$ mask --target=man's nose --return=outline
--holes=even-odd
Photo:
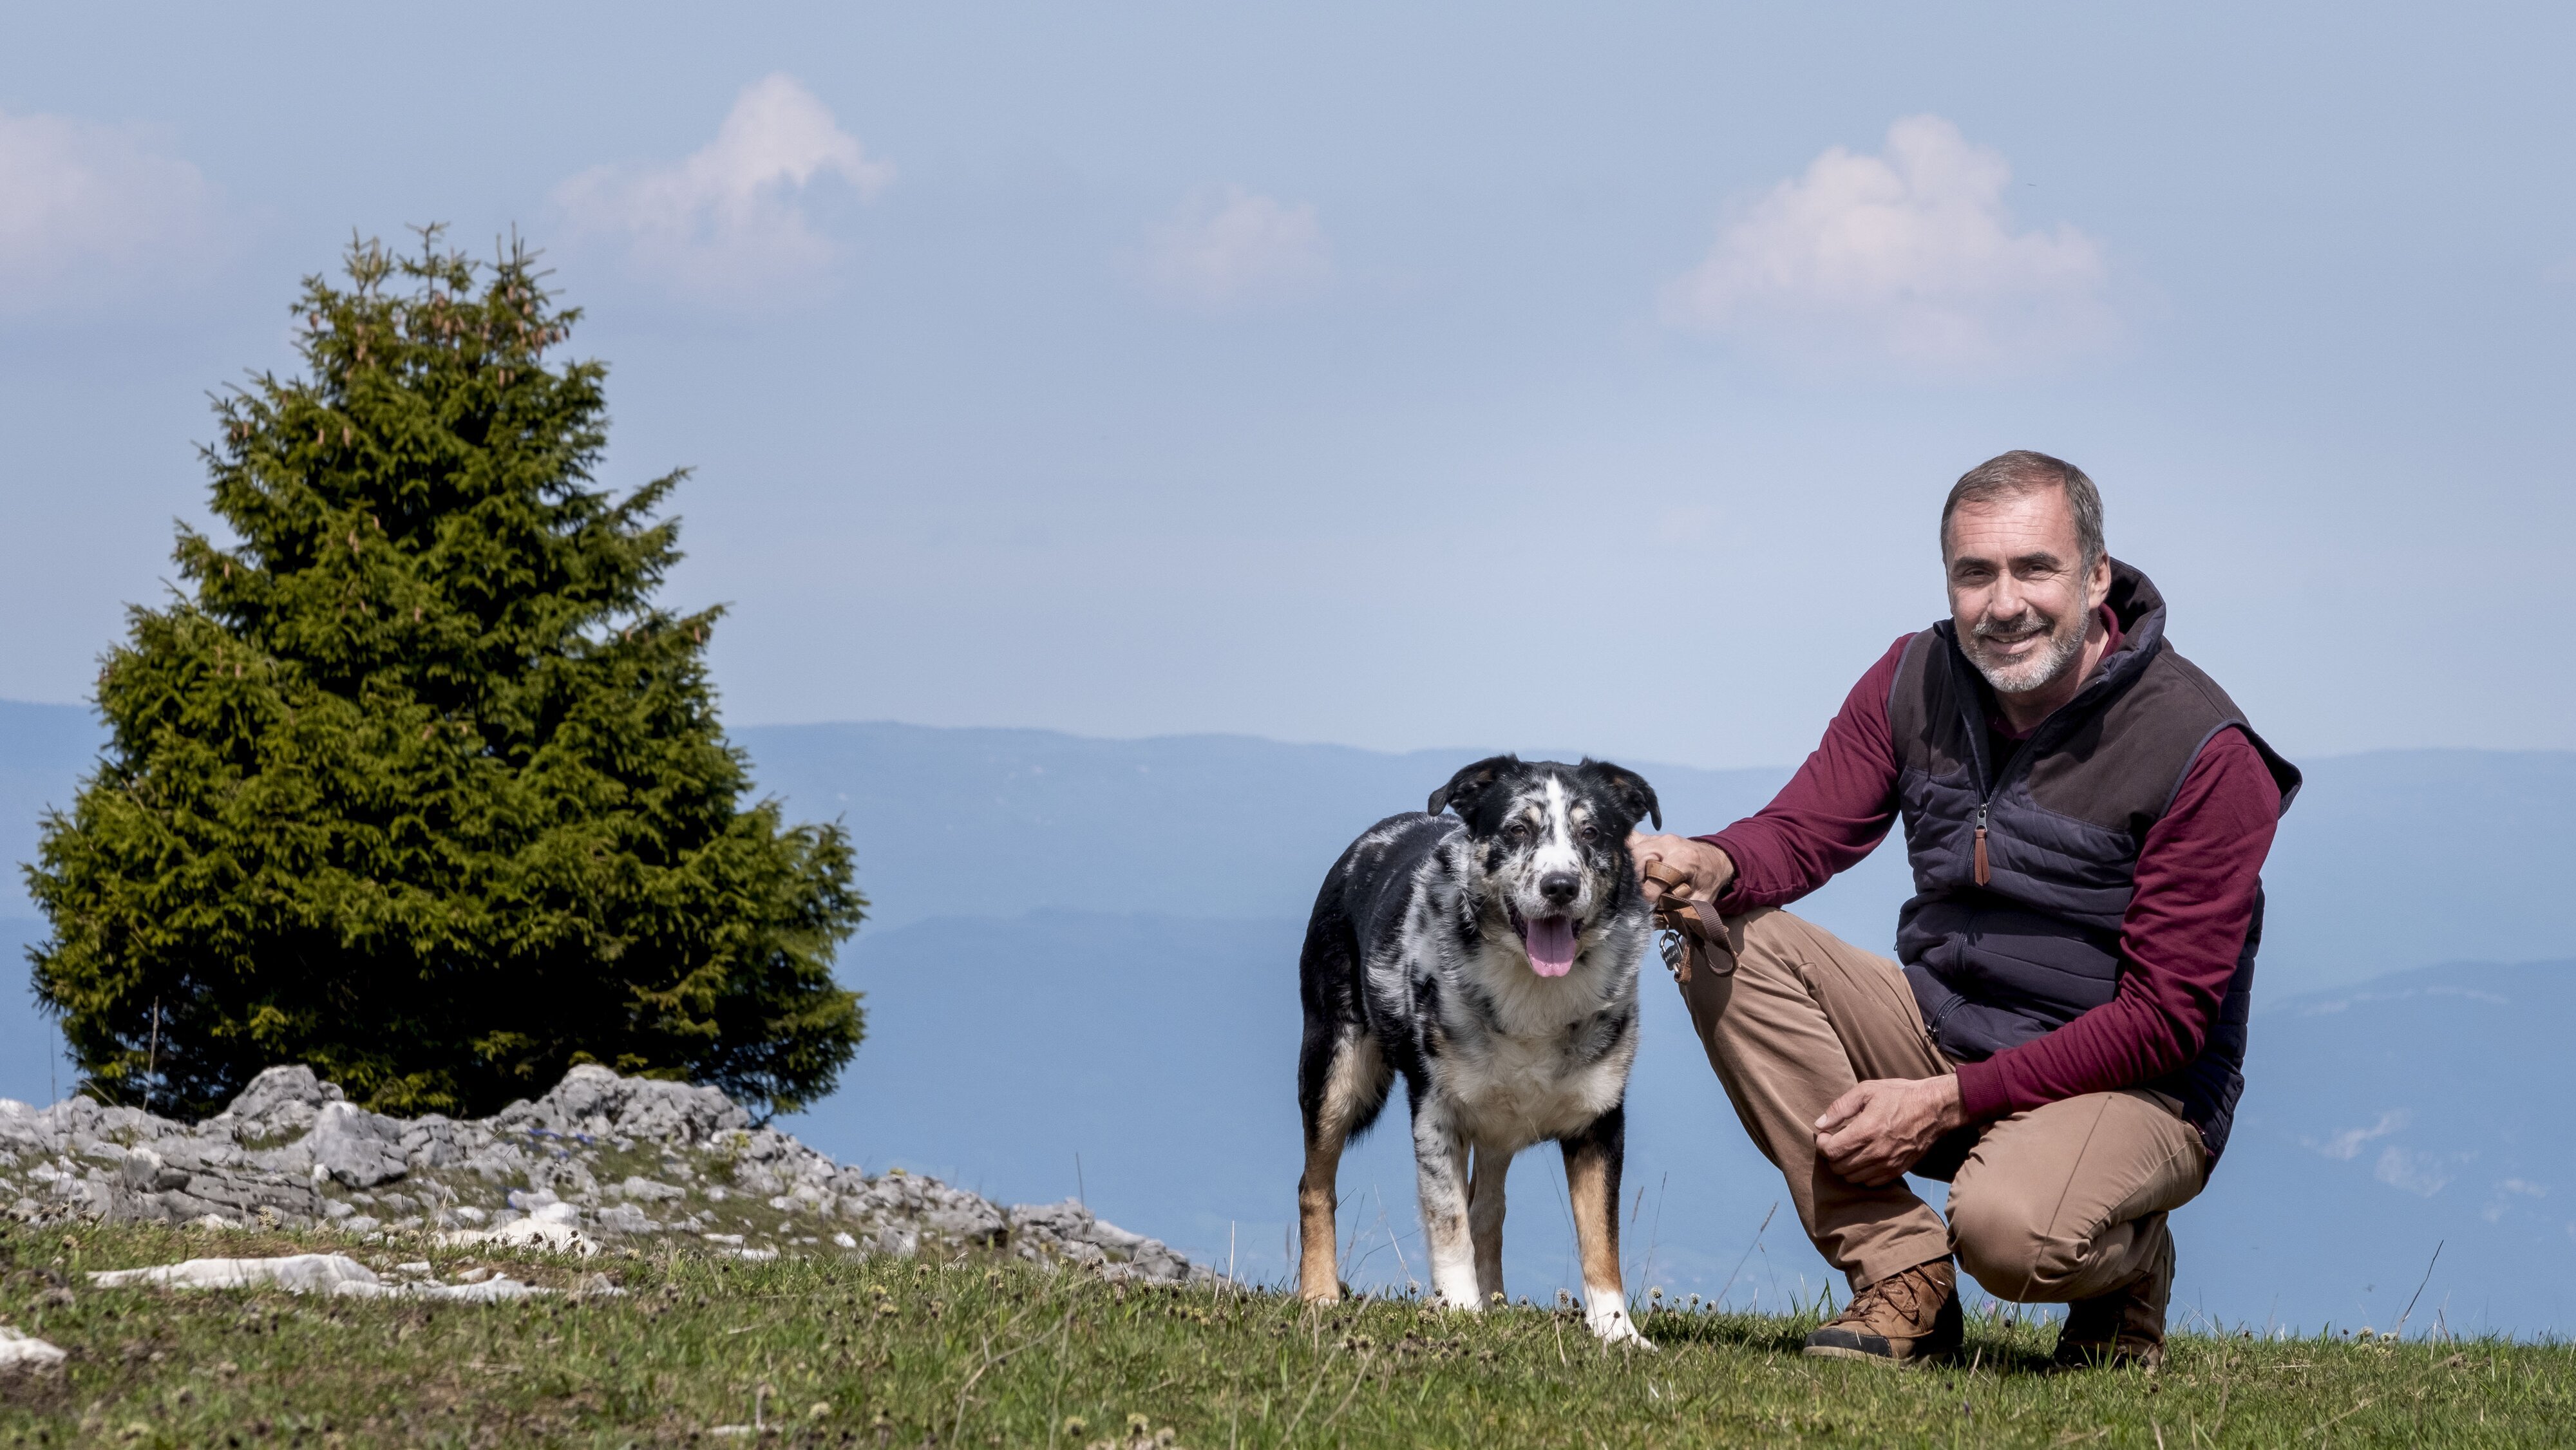
[[[1551,905],[1562,906],[1570,904],[1579,893],[1580,885],[1578,877],[1572,872],[1559,871],[1546,874],[1540,879],[1539,888],[1542,895]]]
[[[1998,576],[1988,587],[1986,614],[1990,619],[2007,620],[2018,618],[2024,611],[2025,603],[2021,596],[2019,582],[2007,571]]]

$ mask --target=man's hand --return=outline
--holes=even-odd
[[[1700,901],[1714,902],[1735,875],[1735,866],[1723,850],[1708,842],[1674,835],[1647,835],[1632,833],[1626,842],[1639,873],[1643,891],[1649,904],[1659,899],[1663,888],[1642,876],[1645,865],[1659,861],[1669,868],[1686,874],[1685,893]]]
[[[1816,1122],[1818,1148],[1837,1175],[1867,1187],[1895,1181],[1924,1155],[1940,1136],[1964,1123],[1958,1078],[1947,1074],[1919,1080],[1875,1080],[1862,1082],[1836,1099]]]

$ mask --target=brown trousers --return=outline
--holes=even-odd
[[[1964,1131],[1929,1155],[1952,1160],[1949,1223],[1900,1181],[1871,1188],[1838,1176],[1817,1150],[1814,1123],[1836,1098],[1862,1080],[1923,1078],[1955,1071],[1924,1029],[1915,998],[1895,962],[1852,946],[1788,912],[1764,909],[1726,920],[1738,965],[1727,975],[1699,970],[1681,991],[1708,1055],[1745,1128],[1783,1174],[1803,1226],[1819,1252],[1858,1289],[1906,1268],[1955,1254],[1964,1269],[1999,1299],[2066,1303],[2121,1289],[2147,1270],[2169,1237],[2165,1215],[2201,1192],[2208,1166],[2197,1132],[2160,1095],[2136,1090],[2083,1095]]]

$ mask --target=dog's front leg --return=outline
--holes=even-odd
[[[1475,1148],[1470,1188],[1469,1221],[1473,1243],[1477,1290],[1480,1300],[1487,1301],[1504,1291],[1501,1254],[1505,1199],[1505,1182],[1512,1155],[1488,1145]]]
[[[1639,1332],[1628,1313],[1619,1258],[1617,1207],[1624,1147],[1624,1105],[1615,1106],[1577,1134],[1561,1139],[1570,1203],[1577,1230],[1583,1274],[1586,1323],[1602,1342],[1654,1348]]]
[[[1468,1142],[1445,1113],[1435,1107],[1417,1110],[1413,1118],[1418,1194],[1436,1296],[1453,1308],[1480,1310],[1468,1201]]]

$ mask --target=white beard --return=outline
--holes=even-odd
[[[2000,694],[2019,695],[2042,689],[2054,682],[2079,659],[2086,639],[2089,611],[2076,616],[2075,626],[2052,633],[2045,648],[2036,655],[2018,663],[2000,667],[1989,665],[1976,645],[1983,643],[1973,632],[1968,657],[1993,689]]]

